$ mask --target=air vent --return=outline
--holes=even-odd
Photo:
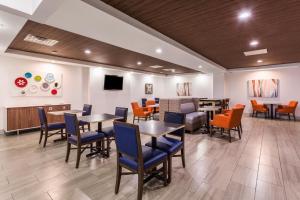
[[[258,50],[244,52],[245,57],[246,56],[250,56],[254,55],[267,54],[268,53],[267,49],[262,49]]]
[[[154,65],[152,66],[148,66],[155,69],[161,68],[163,67],[158,65]]]
[[[42,37],[38,36],[33,36],[35,35],[28,34],[24,39],[24,41],[30,42],[38,44],[47,46],[51,46],[51,47],[58,43],[60,41],[55,40]]]

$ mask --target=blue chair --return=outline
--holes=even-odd
[[[91,115],[92,111],[92,105],[86,104],[84,104],[83,109],[82,116],[86,116]],[[87,125],[88,129],[89,132],[90,130],[90,123],[82,121],[79,121],[79,125],[83,131],[84,133],[85,129],[85,125]]]
[[[151,174],[159,166],[157,165],[163,164],[162,171],[163,171],[164,185],[167,186],[167,153],[151,147],[143,146],[141,144],[139,129],[137,125],[130,124],[122,122],[114,121],[115,139],[117,151],[117,172],[115,190],[116,195],[119,190],[120,183],[122,175],[134,174],[138,174],[138,200],[142,199],[143,186],[144,182],[144,174]],[[122,172],[122,167],[128,170],[132,172]]]
[[[160,98],[153,98],[155,99],[155,103],[158,104],[159,104]]]
[[[41,128],[39,143],[40,144],[44,134],[45,136],[43,147],[45,148],[46,147],[47,139],[52,136],[58,134],[60,134],[62,140],[65,136],[64,135],[63,129],[65,128],[65,123],[48,123],[46,113],[43,107],[38,107],[37,109]]]
[[[89,132],[80,133],[79,124],[76,114],[66,113],[64,115],[66,126],[66,132],[68,136],[67,141],[67,149],[66,160],[64,161],[68,162],[70,151],[71,149],[71,145],[77,146],[77,148],[72,148],[73,149],[77,149],[77,153],[76,168],[80,167],[79,166],[80,158],[82,153],[87,149],[91,149],[91,152],[93,147],[93,143],[100,142],[105,138],[104,134],[102,133],[87,131]]]
[[[170,137],[164,136],[157,139],[157,144],[156,148],[160,149],[168,154],[168,180],[169,184],[171,182],[172,172],[172,157],[181,157],[182,159],[182,164],[185,169],[185,151],[184,147],[185,133],[185,129],[183,128],[170,133],[170,135],[181,138],[180,139],[180,140],[173,138],[175,137]],[[185,123],[185,114],[181,113],[169,112],[165,112],[164,121],[168,123],[182,124],[183,126]],[[153,143],[149,142],[145,145],[151,147]],[[181,155],[175,155],[180,151],[181,151]]]
[[[142,107],[146,107],[147,98],[142,98]]]

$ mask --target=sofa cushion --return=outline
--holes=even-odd
[[[203,112],[191,112],[193,113],[186,114],[186,123],[193,124],[195,122],[201,121],[205,121],[206,117],[206,114]]]
[[[196,111],[195,108],[195,107],[194,103],[190,102],[188,103],[184,103],[180,105],[180,107],[181,113],[188,114],[186,113],[191,113]]]

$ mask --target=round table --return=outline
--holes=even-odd
[[[263,102],[264,105],[270,106],[270,115],[271,119],[274,119],[274,105],[281,105],[281,103],[279,102]],[[275,117],[276,119],[276,116]]]

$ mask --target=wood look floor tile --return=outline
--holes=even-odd
[[[256,184],[257,176],[257,170],[254,170],[249,168],[238,166],[234,172],[234,173],[231,180],[237,183],[239,183],[245,186],[246,186],[250,187],[255,188]]]
[[[285,200],[285,193],[284,188],[279,186],[267,183],[262,181],[258,181],[257,184],[255,199],[256,200]]]
[[[228,200],[254,200],[255,193],[255,189],[250,187],[248,187],[238,183],[232,181],[228,186],[228,187],[225,193],[226,193],[225,198],[223,199]]]
[[[258,176],[258,180],[259,180],[270,183],[275,185],[282,186],[283,184],[283,182],[281,168],[276,168],[264,165],[260,165],[259,167]]]

